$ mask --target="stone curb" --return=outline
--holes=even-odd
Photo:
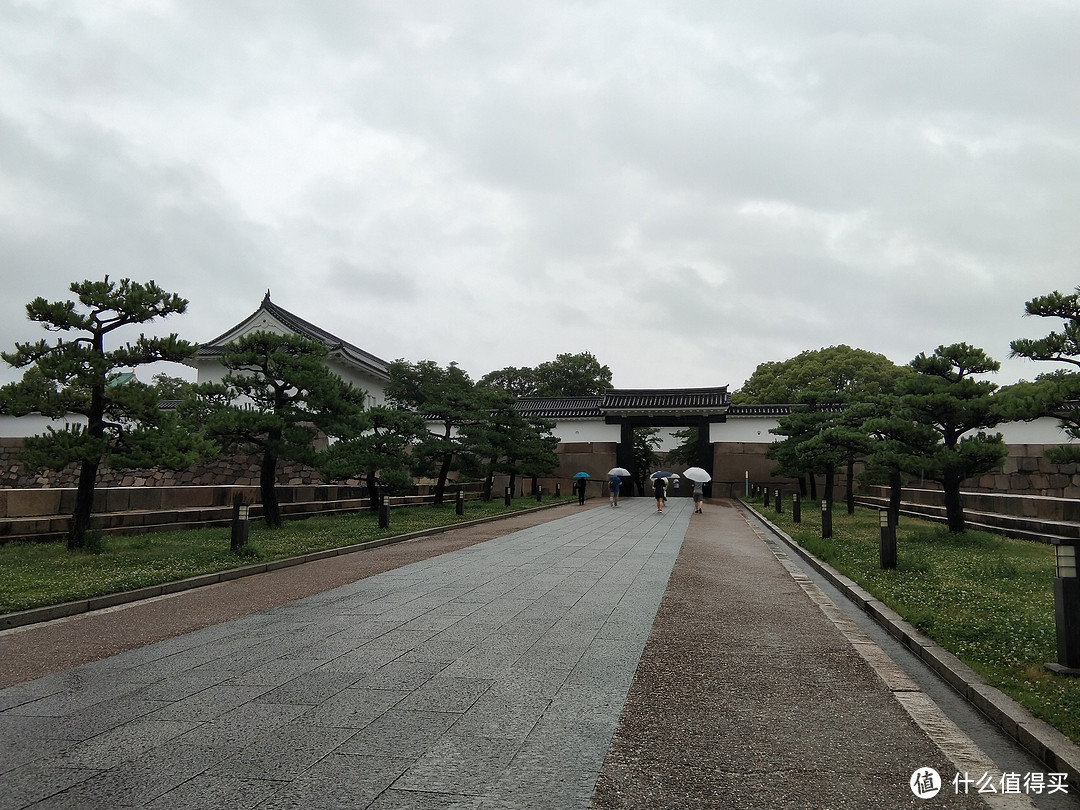
[[[560,503],[533,507],[502,515],[498,515],[427,529],[353,545],[310,553],[211,573],[132,590],[0,615],[0,631],[77,615],[93,611],[264,573],[306,563],[408,541],[449,531],[496,521],[535,511],[555,508],[566,504]]]
[[[966,700],[1034,756],[1054,771],[1069,774],[1068,781],[1072,788],[1080,791],[1080,747],[1052,726],[1036,718],[1027,710],[996,688],[985,682],[977,673],[951,653],[920,633],[895,612],[853,581],[816,557],[788,535],[776,527],[763,514],[736,497],[739,506],[752,512],[767,528],[805,561],[948,683]]]

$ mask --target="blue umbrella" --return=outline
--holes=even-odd
[[[589,478],[590,474],[586,472],[578,472],[572,477],[577,478]]]
[[[651,474],[649,478],[653,479],[673,477],[674,475],[673,473],[666,471],[658,471]]]

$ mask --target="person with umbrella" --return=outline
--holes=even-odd
[[[609,479],[609,484],[611,504],[613,508],[618,506],[618,501],[621,484],[621,478],[617,475],[611,475]]]
[[[585,472],[579,472],[574,475],[575,481],[575,486],[577,489],[579,506],[585,504],[586,487],[586,483],[589,477],[589,474]]]
[[[704,483],[710,481],[711,477],[707,471],[698,467],[691,467],[684,471],[683,475],[694,482],[693,493],[693,498],[695,506],[695,513],[702,514],[703,492]]]
[[[630,471],[622,467],[614,467],[608,471],[612,506],[617,508],[618,504],[618,498],[623,476],[630,476]]]
[[[654,494],[657,504],[657,513],[662,513],[664,500],[666,500],[666,478],[662,476],[654,476]]]

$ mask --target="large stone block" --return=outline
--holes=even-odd
[[[128,493],[129,503],[129,508],[133,510],[143,510],[141,511],[153,510],[162,508],[162,495],[172,488],[146,486],[131,489]]]
[[[1045,494],[1045,491],[1050,488],[1050,476],[1044,473],[1035,473],[1030,476],[1030,488],[1041,494]]]
[[[98,487],[95,492],[94,512],[119,512],[131,510],[130,499],[131,488],[104,488]]]
[[[21,517],[42,516],[62,514],[61,504],[63,490],[53,489],[24,489],[22,490],[4,490],[0,503],[4,504],[3,517]]]

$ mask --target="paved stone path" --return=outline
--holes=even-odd
[[[0,690],[0,739],[5,755],[0,782],[0,808],[10,808],[272,808],[586,808],[690,516],[690,503],[680,503],[661,517],[641,498],[615,509],[598,508],[370,577],[327,592]]]
[[[914,720],[914,703],[937,723],[930,701],[830,612],[828,602],[731,503],[707,505],[705,515],[691,515],[692,503],[677,498],[658,516],[650,499],[624,499],[619,509],[570,507],[500,537],[430,556],[431,548],[406,544],[282,571],[109,612],[0,634],[0,652],[23,660],[0,663],[0,673],[29,673],[33,649],[97,634],[78,652],[82,665],[67,667],[51,656],[42,676],[0,689],[0,809],[236,808],[333,810],[559,810],[785,808],[872,810],[897,807],[983,807],[977,795],[918,800],[906,786],[913,769],[933,766],[948,777],[960,762],[982,768],[984,760],[962,735],[929,735]],[[1032,807],[1023,797],[997,797],[994,808]]]

